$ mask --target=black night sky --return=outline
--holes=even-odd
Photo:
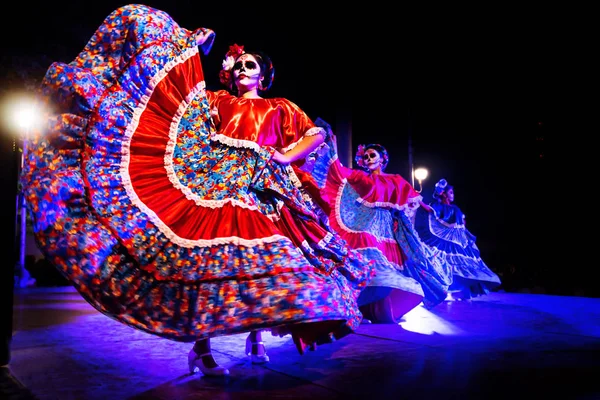
[[[564,278],[557,260],[556,238],[559,234],[553,208],[545,200],[567,144],[563,123],[570,104],[564,95],[568,87],[564,62],[568,46],[562,29],[540,10],[467,10],[470,16],[459,10],[416,13],[403,9],[394,11],[382,6],[360,9],[320,9],[317,2],[243,2],[151,1],[144,3],[166,11],[185,28],[209,27],[217,33],[214,47],[204,61],[208,87],[216,88],[221,60],[228,46],[236,42],[271,55],[277,72],[270,96],[285,97],[295,102],[313,118],[351,126],[353,149],[360,143],[380,143],[386,146],[392,159],[387,171],[408,177],[408,136],[412,136],[414,165],[428,168],[430,175],[424,183],[423,195],[428,201],[434,183],[443,177],[455,186],[456,202],[467,215],[469,228],[477,237],[482,256],[494,270],[501,271],[510,263],[536,282],[559,294],[566,281],[579,286],[575,278]],[[2,93],[18,88],[26,81],[39,81],[52,61],[71,62],[110,11],[127,3],[111,1],[91,2],[59,1],[35,6],[16,4],[22,31],[3,26]]]

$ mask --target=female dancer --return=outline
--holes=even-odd
[[[361,318],[356,299],[373,274],[369,264],[320,221],[310,196],[304,192],[292,166],[322,142],[326,133],[290,100],[261,96],[272,84],[274,70],[267,57],[233,45],[226,57],[221,77],[231,91],[207,92],[198,47],[207,54],[216,34],[205,27],[192,31],[180,27],[167,13],[144,5],[126,5],[111,13],[72,63],[53,63],[47,73],[40,89],[50,108],[48,129],[33,136],[22,178],[34,224],[35,234],[42,251],[96,309],[132,327],[173,340],[196,343],[188,357],[190,370],[200,369],[205,375],[226,375],[230,371],[216,364],[211,354],[209,337],[268,329],[279,335],[291,334],[300,353],[307,348],[343,337],[359,326]],[[250,348],[261,342],[255,333],[250,333]]]
[[[453,297],[460,299],[469,299],[476,296],[486,294],[492,289],[500,285],[500,279],[481,259],[480,252],[476,244],[476,238],[466,227],[465,216],[459,207],[454,204],[454,188],[444,178],[436,183],[433,195],[434,201],[427,207],[423,207],[424,211],[418,211],[415,224],[416,230],[419,236],[424,243],[442,254],[452,269],[453,281],[449,289]]]
[[[360,145],[355,160],[359,168],[353,169],[343,166],[337,156],[337,142],[327,123],[317,119],[317,124],[323,126],[330,132],[328,142],[309,157],[310,162],[303,166],[304,170],[311,173],[322,197],[331,228],[339,234],[348,244],[374,263],[377,274],[359,297],[359,304],[365,317],[375,322],[398,323],[403,315],[423,301],[425,306],[434,307],[446,298],[451,276],[449,266],[418,240],[410,216],[421,203],[422,198],[402,176],[384,172],[389,160],[388,151],[380,144]]]

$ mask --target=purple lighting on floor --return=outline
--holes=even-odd
[[[398,324],[403,328],[408,331],[425,335],[431,335],[435,333],[445,335],[460,335],[465,333],[462,330],[453,324],[431,312],[421,305],[412,310],[404,316],[403,321]]]

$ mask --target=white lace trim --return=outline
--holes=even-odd
[[[152,94],[156,87],[167,75],[171,69],[187,60],[198,53],[198,47],[193,47],[188,49],[182,54],[170,61],[150,79],[148,86],[138,105],[133,111],[132,118],[125,131],[121,149],[121,154],[120,175],[123,185],[128,196],[134,205],[145,211],[151,211],[148,214],[150,218],[154,217],[157,218],[154,213],[146,207],[136,194],[131,182],[131,178],[129,174],[129,168],[131,153],[130,149],[132,136],[137,129],[141,117],[147,106]]]
[[[395,243],[395,239],[383,238],[373,234],[374,233],[363,231],[357,231],[352,229],[346,225],[343,221],[341,217],[341,200],[344,188],[348,183],[346,178],[343,178],[342,183],[339,188],[336,196],[335,203],[335,217],[338,224],[343,230],[349,233],[362,234],[367,233],[372,236],[376,238],[376,240],[380,242],[384,242]]]
[[[369,202],[361,197],[358,197],[356,201],[367,207],[374,208],[390,208],[402,211],[408,208],[409,203],[416,203],[422,200],[422,196],[419,196],[408,199],[406,204],[400,205],[394,203],[386,202]]]
[[[261,246],[267,243],[273,243],[279,241],[286,241],[285,247],[293,246],[292,242],[287,237],[280,235],[273,235],[268,237],[264,237],[252,239],[246,239],[235,236],[224,237],[220,237],[212,239],[198,239],[194,240],[182,238],[178,236],[165,225],[161,223],[163,225],[158,227],[170,240],[180,246],[185,248],[204,247],[208,247],[216,245],[231,245],[251,247]],[[163,231],[163,226],[168,230],[169,231]]]
[[[282,153],[285,153],[294,148],[298,143],[302,141],[304,137],[308,137],[318,135],[316,134],[321,134],[324,138],[326,137],[326,133],[325,129],[318,127],[313,127],[306,131],[302,137],[298,140],[292,143],[286,147],[282,149]]]
[[[222,143],[231,147],[244,148],[252,149],[258,153],[261,149],[260,145],[254,141],[241,139],[236,139],[220,134],[215,134],[211,136],[212,140]],[[306,132],[304,136],[281,151],[285,153],[293,148],[301,141],[303,137],[326,133],[324,129],[319,127],[313,127]],[[291,181],[295,187],[300,188],[303,186],[295,173],[292,166],[288,163],[284,168],[288,174]],[[311,204],[313,204],[310,196],[302,191],[303,200]],[[271,216],[268,217],[272,220]]]
[[[213,208],[222,208],[225,204],[229,203],[235,206],[252,210],[258,210],[257,206],[248,204],[242,201],[231,198],[220,200],[213,200],[205,199],[195,193],[188,187],[182,184],[178,178],[174,169],[173,156],[175,147],[177,142],[178,128],[181,120],[191,101],[200,93],[205,89],[205,82],[200,82],[186,97],[179,107],[171,122],[169,133],[169,139],[164,158],[165,168],[169,179],[175,188],[185,194],[187,199],[193,201],[199,206]]]
[[[306,133],[305,131],[304,137],[313,136],[320,134],[325,138],[327,133],[325,129],[320,127],[312,127],[314,128],[310,128]]]
[[[280,235],[252,239],[246,239],[235,236],[215,238],[210,240],[200,239],[194,240],[182,238],[176,234],[149,208],[140,200],[133,187],[129,173],[131,139],[139,124],[140,119],[147,106],[153,92],[157,86],[175,66],[183,63],[198,53],[198,47],[193,47],[188,49],[168,63],[150,79],[146,92],[133,112],[132,118],[125,131],[121,151],[120,177],[125,190],[132,203],[145,213],[148,217],[168,239],[180,246],[187,248],[191,248],[199,246],[204,247],[230,244],[248,246],[256,246],[277,241],[284,240],[292,244],[288,237]],[[170,138],[165,156],[165,164],[168,164],[167,154],[169,154],[172,163],[173,143],[179,122],[188,104],[204,87],[204,82],[200,82],[186,97],[180,106],[171,123],[169,134]],[[230,201],[235,204],[233,200],[229,199],[224,201],[208,200],[202,200],[202,204],[209,207],[218,206]],[[168,170],[168,165],[164,167]]]
[[[246,148],[251,149],[257,152],[261,151],[261,146],[256,143],[256,142],[248,140],[230,138],[230,137],[220,134],[216,134],[211,137],[211,139],[232,147],[242,148]],[[300,188],[302,185],[299,179],[295,173],[292,166],[289,164],[284,167],[290,178],[295,187]],[[303,197],[305,201],[312,203],[312,201],[309,196],[303,193]]]

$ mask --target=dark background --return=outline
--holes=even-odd
[[[321,117],[351,136],[353,150],[360,143],[382,143],[392,156],[387,172],[399,173],[409,179],[408,142],[412,138],[414,164],[430,170],[422,192],[427,202],[434,184],[443,177],[455,186],[456,204],[465,212],[470,230],[477,236],[483,259],[502,276],[506,290],[526,290],[560,294],[598,295],[598,290],[588,277],[594,267],[588,262],[580,231],[574,227],[580,186],[571,172],[589,159],[583,156],[593,143],[580,138],[581,132],[594,135],[594,119],[578,103],[586,94],[577,94],[575,88],[588,91],[586,52],[580,50],[588,29],[584,20],[571,18],[570,10],[530,9],[441,9],[411,10],[401,5],[363,4],[357,8],[313,2],[250,2],[151,1],[144,3],[167,11],[180,25],[189,29],[208,27],[218,34],[211,53],[203,60],[208,88],[219,89],[217,76],[224,53],[233,42],[269,53],[277,70],[270,97],[283,96],[295,102],[314,119]],[[62,1],[38,5],[16,4],[14,15],[18,28],[3,26],[2,92],[35,87],[52,61],[71,61],[110,12],[127,2],[104,1],[100,2]]]

